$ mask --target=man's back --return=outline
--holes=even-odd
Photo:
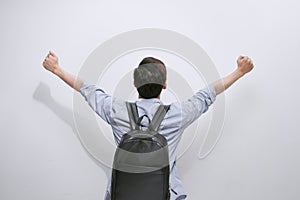
[[[169,148],[170,174],[171,200],[176,199],[180,196],[186,196],[181,182],[178,175],[176,165],[176,151],[184,129],[198,118],[201,114],[205,112],[214,101],[216,96],[214,89],[209,87],[199,91],[192,97],[186,101],[182,102],[175,102],[170,104],[170,108],[161,124],[159,131],[167,140]],[[116,99],[105,93],[100,89],[92,85],[83,84],[83,85],[80,91],[94,111],[104,120],[111,125],[116,144],[119,144],[122,136],[130,130],[129,118],[126,106],[126,101],[118,99]],[[159,106],[163,104],[161,100],[157,98],[145,99],[141,98],[136,101],[136,103],[138,110],[139,116],[146,115],[152,120],[153,117]],[[146,127],[148,126],[148,120],[144,117],[141,124]],[[107,189],[109,193],[110,190],[110,180]]]

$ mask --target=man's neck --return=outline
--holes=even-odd
[[[141,99],[143,97],[139,96],[138,95],[138,99]],[[160,95],[157,97],[155,98],[160,99]]]

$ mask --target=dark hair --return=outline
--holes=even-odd
[[[160,60],[153,57],[145,57],[140,63],[138,67],[134,71],[134,83],[137,88],[140,97],[147,99],[152,98],[156,98],[159,96],[166,81],[166,68],[163,62]]]

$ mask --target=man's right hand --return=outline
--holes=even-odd
[[[249,57],[245,56],[239,56],[238,60],[237,58],[237,62],[238,66],[237,69],[230,74],[225,77],[218,80],[211,85],[214,87],[214,88],[217,95],[221,93],[228,88],[239,79],[244,75],[252,70],[254,66],[252,61]]]
[[[249,72],[253,69],[254,66],[252,61],[249,57],[245,56],[239,56],[239,58],[237,60],[238,69],[237,69],[241,74],[242,76]]]

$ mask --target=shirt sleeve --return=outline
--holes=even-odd
[[[183,123],[182,125],[186,127],[199,118],[202,114],[206,112],[210,106],[211,105],[213,104],[216,99],[216,92],[214,88],[210,86],[207,87],[202,89],[195,93],[191,98],[186,101],[182,103],[182,111]]]
[[[104,92],[103,90],[94,85],[88,85],[87,83],[83,83],[83,84],[80,90],[81,95],[83,96],[88,103],[91,108],[105,121],[110,124],[111,122],[111,115],[112,101],[112,97]]]
[[[201,90],[194,94],[194,95],[191,99],[191,101],[195,101],[197,102],[198,110],[200,115],[204,113],[208,110],[209,106],[213,104],[216,99],[216,92],[214,88],[210,86],[207,87]]]

